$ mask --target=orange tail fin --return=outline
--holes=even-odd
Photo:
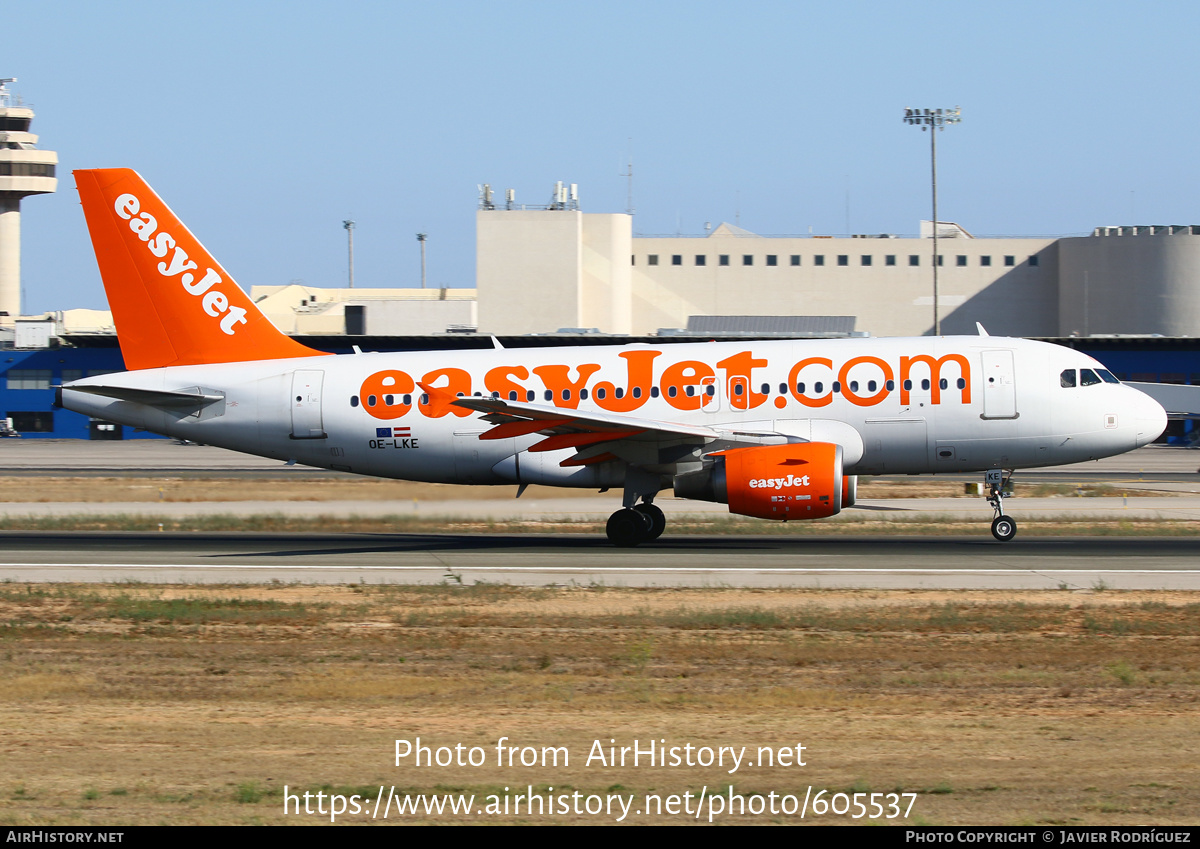
[[[128,169],[74,170],[78,189],[126,366],[131,370],[183,365],[318,356],[323,354],[298,343],[278,331],[138,174]]]

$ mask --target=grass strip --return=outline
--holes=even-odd
[[[604,521],[479,520],[461,517],[414,517],[409,515],[292,517],[281,514],[222,514],[182,517],[113,514],[97,515],[0,517],[0,531],[90,532],[99,531],[148,532],[384,533],[481,533],[604,534]],[[975,535],[987,527],[986,516],[969,520],[926,514],[882,519],[854,515],[820,522],[777,523],[729,516],[669,518],[666,535],[787,535],[830,536],[850,533],[872,535]],[[1113,519],[1101,516],[1069,516],[1019,519],[1021,536],[1200,536],[1200,521],[1168,519]]]

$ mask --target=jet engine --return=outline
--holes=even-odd
[[[733,449],[707,455],[705,469],[674,477],[674,489],[676,496],[728,504],[731,513],[784,521],[830,517],[853,503],[856,487],[856,477],[843,475],[843,448],[833,443],[809,442]]]

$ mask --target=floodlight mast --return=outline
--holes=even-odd
[[[420,245],[421,259],[421,287],[424,291],[426,287],[426,250],[427,234],[422,232],[415,235]],[[489,203],[490,201],[490,190],[489,192]]]
[[[931,148],[933,256],[933,336],[940,336],[938,268],[939,263],[936,162],[936,143],[937,131],[944,130],[945,126],[961,123],[961,108],[955,107],[951,109],[920,109],[906,108],[903,120],[907,124],[921,127],[922,131],[930,130]]]
[[[349,288],[354,288],[354,260],[353,233],[356,223],[354,220],[344,220],[343,225],[347,232],[348,236],[348,284]]]

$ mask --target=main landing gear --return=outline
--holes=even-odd
[[[606,532],[610,542],[619,547],[632,547],[658,538],[664,532],[666,520],[662,510],[652,503],[655,496],[663,487],[664,480],[661,476],[632,465],[626,468],[623,497],[623,508],[612,514],[607,523]]]
[[[614,513],[607,522],[606,531],[609,540],[618,547],[631,547],[658,538],[665,529],[666,519],[662,510],[652,503],[644,502],[631,508],[625,508]]]
[[[986,501],[995,511],[995,517],[991,526],[992,535],[1000,542],[1006,542],[1011,540],[1015,537],[1017,530],[1017,524],[1013,518],[1004,514],[1003,507],[1003,492],[1011,480],[1012,472],[1006,477],[1000,468],[986,471],[985,483],[990,491]]]

